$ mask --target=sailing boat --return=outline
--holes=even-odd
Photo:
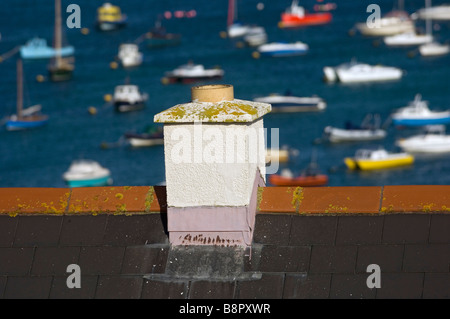
[[[422,56],[431,56],[444,55],[449,53],[450,51],[450,45],[446,44],[441,44],[436,41],[435,41],[428,43],[424,44],[419,47],[419,51]],[[428,15],[426,18],[426,29],[427,33],[431,38],[432,34],[432,21],[431,19]],[[431,0],[427,0],[425,1],[426,5],[426,9],[429,9],[431,6]]]
[[[236,20],[237,15],[237,11],[236,0],[229,0],[228,6],[227,29],[227,33],[229,38],[235,38],[242,37],[252,32],[256,31],[260,31],[261,27],[252,26],[243,24]]]
[[[10,131],[15,130],[20,130],[34,128],[42,126],[46,124],[48,120],[48,116],[40,114],[41,106],[39,105],[32,106],[26,109],[23,109],[23,69],[22,60],[18,58],[17,63],[17,114],[12,115],[6,122],[6,129]]]
[[[54,59],[52,59],[48,68],[50,79],[55,82],[64,81],[69,80],[72,76],[74,68],[73,62],[73,58],[63,58],[61,54],[62,40],[61,12],[61,0],[55,0],[55,17],[54,40],[54,46],[56,54]]]

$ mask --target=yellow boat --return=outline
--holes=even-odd
[[[381,169],[390,168],[409,165],[413,164],[414,160],[413,156],[407,153],[389,153],[383,149],[375,150],[361,149],[363,150],[358,150],[353,158],[348,157],[344,159],[344,161],[347,167],[352,170],[374,170]]]
[[[104,31],[108,31],[117,29],[126,25],[127,20],[127,16],[121,12],[121,8],[110,3],[105,3],[97,9],[97,25],[100,30]]]

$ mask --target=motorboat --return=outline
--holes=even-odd
[[[420,45],[432,42],[433,40],[433,36],[429,34],[418,34],[415,32],[405,32],[407,33],[403,33],[385,37],[383,40],[386,46],[413,46]]]
[[[224,75],[224,71],[219,68],[207,69],[201,64],[195,64],[190,62],[166,73],[162,80],[163,83],[190,83],[207,80],[221,79]]]
[[[259,97],[254,99],[255,102],[267,103],[272,105],[272,113],[281,112],[308,112],[321,111],[325,110],[327,105],[325,101],[321,98],[316,96],[306,97],[302,97],[294,96],[287,92],[285,95],[276,94],[272,94],[267,96]]]
[[[419,126],[439,124],[445,124],[450,123],[450,110],[444,111],[433,111],[429,109],[427,101],[423,101],[420,94],[416,94],[415,99],[406,106],[399,109],[392,114],[392,121],[394,125],[401,126]]]
[[[23,69],[22,60],[18,58],[17,63],[17,91],[16,114],[12,115],[6,120],[5,127],[8,131],[12,131],[30,129],[40,127],[48,123],[48,116],[41,113],[41,105],[36,105],[23,109]]]
[[[306,54],[309,49],[308,45],[300,41],[291,43],[281,42],[276,42],[268,43],[260,45],[257,49],[257,53],[262,56],[279,57],[291,56],[302,55]]]
[[[332,143],[349,142],[364,141],[368,141],[384,139],[387,135],[386,130],[380,128],[379,116],[377,115],[368,114],[360,125],[354,125],[353,123],[349,122],[346,123],[345,128],[340,128],[329,126],[325,127],[324,132],[324,139]],[[371,123],[372,118],[374,123]]]
[[[345,63],[335,67],[331,67],[327,66],[323,68],[326,81],[331,82],[339,81],[342,83],[357,83],[368,82],[391,81],[400,79],[403,75],[403,71],[400,69],[395,67],[380,65],[371,65],[364,63],[359,63],[354,60],[349,63]]]
[[[310,164],[305,170],[298,175],[295,176],[289,169],[283,169],[280,174],[271,174],[268,179],[270,184],[277,186],[297,186],[304,187],[323,186],[327,184],[329,180],[328,176],[319,172],[316,165]]]
[[[430,125],[432,126],[427,126],[424,133],[407,138],[400,139],[395,143],[403,150],[410,153],[431,153],[435,154],[442,153],[450,153],[450,135],[445,134],[445,126],[441,125]]]
[[[443,5],[432,6],[424,8],[421,9],[414,13],[413,13],[412,17],[424,20],[429,19],[439,21],[443,21],[450,20],[450,4],[441,4]]]
[[[141,65],[143,61],[143,56],[142,52],[139,51],[139,47],[137,44],[131,43],[124,43],[119,46],[119,47],[118,57],[123,67],[133,67]]]
[[[25,45],[21,46],[20,51],[21,58],[26,59],[45,59],[54,58],[58,54],[63,57],[69,56],[73,55],[75,50],[73,46],[67,45],[62,47],[58,49],[53,48],[52,46],[48,46],[47,42],[44,38],[34,37],[28,41]]]
[[[414,22],[406,11],[400,10],[393,10],[384,16],[380,18],[376,27],[370,26],[365,22],[357,23],[355,26],[360,33],[365,36],[389,36],[402,33],[409,32],[414,32],[415,28]]]
[[[112,184],[112,180],[110,171],[106,168],[102,167],[98,162],[91,160],[86,160],[76,160],[72,162],[68,170],[63,174],[63,178],[66,183],[69,187],[80,187],[101,186],[110,185]]]
[[[148,99],[148,94],[142,93],[137,85],[129,84],[120,85],[116,86],[114,91],[113,100],[114,105],[117,112],[124,112],[137,111],[143,109]]]
[[[262,27],[255,27],[250,30],[243,38],[244,42],[249,46],[254,47],[264,44],[267,42],[267,34],[264,28]]]
[[[279,23],[279,27],[284,28],[300,27],[304,26],[315,25],[320,25],[330,23],[332,19],[332,14],[328,12],[307,13],[304,7],[298,5],[298,0],[293,0],[290,7],[287,8],[281,15],[281,20]]]
[[[150,125],[145,128],[143,132],[128,132],[124,134],[125,137],[132,147],[147,147],[156,145],[160,145],[164,144],[163,128],[158,126]]]
[[[113,5],[110,3],[105,3],[97,9],[97,27],[102,31],[109,31],[116,30],[123,27],[127,24],[127,15],[122,13],[120,7]]]
[[[422,45],[419,47],[419,51],[422,56],[439,56],[444,55],[450,53],[450,45],[448,44],[441,44],[437,42],[431,42]]]
[[[354,157],[348,157],[344,159],[344,161],[347,167],[352,170],[374,170],[398,167],[403,166],[410,165],[414,163],[414,157],[410,154],[404,152],[396,153],[391,153],[382,148],[374,150],[372,149],[361,149],[357,150]]]

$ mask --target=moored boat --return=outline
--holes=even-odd
[[[62,32],[61,9],[61,0],[55,0],[55,16],[54,39],[54,47],[56,54],[54,58],[50,62],[48,66],[48,71],[51,81],[56,82],[67,81],[72,78],[75,67],[73,63],[74,60],[73,57],[64,57],[61,55],[62,39]]]
[[[127,16],[121,12],[121,8],[110,3],[105,3],[97,9],[97,27],[102,31],[109,31],[116,30],[123,27],[127,25]]]
[[[160,20],[157,20],[155,27],[145,34],[145,45],[150,48],[159,48],[169,46],[173,46],[177,45],[181,43],[182,35],[178,33],[171,33],[167,32],[165,28],[162,25]]]
[[[448,153],[450,152],[450,135],[445,134],[445,126],[441,125],[433,125],[427,127],[424,133],[412,136],[407,138],[403,138],[396,141],[396,145],[405,151],[411,153],[427,153],[431,154]]]
[[[403,75],[403,71],[400,69],[395,67],[380,65],[370,65],[366,63],[359,63],[354,60],[349,63],[344,63],[335,67],[331,67],[327,66],[323,68],[324,75],[327,82],[333,82],[338,81],[342,83],[359,83],[370,82],[391,81],[400,79]]]
[[[40,113],[41,109],[41,105],[37,105],[29,107],[25,109],[23,107],[23,69],[22,60],[18,58],[17,63],[17,91],[16,114],[11,115],[7,120],[5,124],[5,128],[9,131],[22,130],[35,128],[40,127],[48,123],[48,116]]]
[[[310,171],[310,172],[306,171],[295,177],[290,171],[284,170],[279,174],[273,174],[269,175],[269,183],[276,186],[299,186],[304,187],[323,186],[328,184],[329,179],[327,175],[314,172]]]
[[[131,84],[125,84],[116,86],[114,91],[113,100],[114,106],[117,112],[128,112],[142,110],[145,106],[148,99],[148,95],[146,93],[142,93],[137,85]]]
[[[63,46],[59,48],[59,52],[55,51],[57,50],[51,46],[48,46],[46,40],[38,37],[34,37],[28,41],[25,45],[21,46],[20,50],[20,54],[23,59],[43,59],[54,58],[58,54],[63,57],[70,56],[74,54],[74,47],[69,45]]]
[[[437,56],[444,55],[450,53],[450,45],[448,44],[442,44],[435,42],[429,42],[431,43],[424,44],[419,47],[419,51],[422,56]]]
[[[368,36],[389,36],[402,33],[409,32],[414,32],[415,28],[414,22],[406,11],[402,10],[394,10],[379,19],[377,27],[371,26],[366,22],[357,23],[355,26],[358,31],[363,35]]]
[[[124,135],[127,140],[131,146],[136,147],[145,147],[164,144],[164,138],[163,131],[162,127],[157,127],[150,125],[145,128],[143,132],[128,132]]]
[[[123,67],[133,67],[141,65],[143,61],[143,53],[139,51],[139,47],[137,44],[131,43],[124,43],[119,46],[119,48],[118,57]]]
[[[433,111],[429,109],[427,101],[423,101],[420,94],[416,94],[415,99],[406,106],[399,109],[392,114],[392,121],[394,125],[401,126],[419,126],[441,124],[445,124],[450,123],[450,110],[444,111]]]
[[[433,41],[433,36],[429,34],[418,34],[415,32],[406,32],[408,33],[403,33],[385,37],[383,40],[386,46],[397,46],[401,47],[408,46],[415,46],[424,44],[429,43]]]
[[[207,80],[221,79],[224,75],[224,71],[219,68],[207,69],[201,64],[195,64],[190,62],[188,63],[168,72],[166,72],[165,77],[162,78],[162,82],[165,84],[172,83],[190,83]]]
[[[260,45],[257,49],[257,53],[256,57],[260,56],[258,55],[273,57],[281,57],[292,56],[303,55],[307,53],[309,49],[309,46],[301,41],[291,43],[281,42],[273,42]]]
[[[298,5],[298,0],[293,0],[290,7],[287,8],[281,15],[281,20],[279,23],[279,28],[289,28],[307,26],[314,25],[318,25],[330,23],[332,19],[332,14],[328,12],[307,13],[304,7]]]
[[[349,142],[364,141],[368,141],[377,140],[385,138],[387,134],[385,129],[380,128],[380,120],[379,115],[368,114],[365,118],[360,125],[355,125],[349,121],[346,123],[345,128],[338,128],[330,126],[325,127],[324,132],[324,139],[332,143]]]
[[[259,102],[271,104],[273,113],[280,112],[308,112],[321,111],[325,110],[327,105],[325,101],[321,98],[316,96],[307,97],[303,97],[293,96],[289,94],[282,95],[278,94],[272,94],[272,95],[255,98],[254,101]]]
[[[402,152],[400,153],[392,153],[388,152],[384,149],[380,148],[375,150],[369,149],[361,149],[356,152],[354,157],[348,157],[344,159],[344,162],[349,169],[354,170],[374,170],[391,168],[409,165],[413,164],[414,160],[413,156],[407,153]]]
[[[112,180],[110,171],[106,168],[102,167],[98,162],[90,160],[74,160],[71,164],[68,170],[63,174],[63,178],[66,183],[69,187],[80,187],[101,186],[110,185],[112,184]]]

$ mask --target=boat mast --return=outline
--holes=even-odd
[[[54,48],[56,51],[56,63],[57,65],[61,65],[61,48],[62,44],[61,23],[61,4],[60,0],[55,0],[55,16],[54,37]]]
[[[426,20],[426,33],[427,35],[431,35],[432,33],[432,23],[431,19],[427,13]],[[431,0],[425,0],[426,11],[427,9],[428,11],[431,6]],[[429,13],[429,11],[427,12]]]
[[[228,13],[227,26],[229,26],[233,23],[234,19],[235,11],[235,0],[229,0],[228,9]]]
[[[23,102],[23,84],[22,75],[23,71],[22,60],[19,58],[17,61],[17,111],[17,116],[20,120],[22,118]]]

